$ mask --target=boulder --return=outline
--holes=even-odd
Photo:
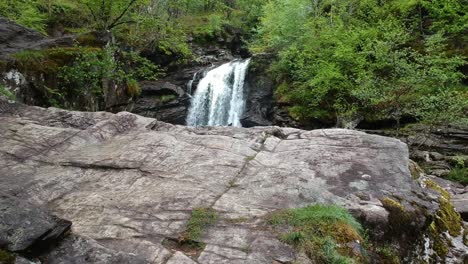
[[[73,221],[73,235],[90,239],[84,246],[78,241],[64,241],[64,249],[50,255],[61,261],[51,263],[67,263],[76,258],[78,263],[138,263],[142,262],[165,263],[169,260],[190,262],[187,257],[198,263],[290,263],[300,258],[292,247],[283,243],[266,225],[268,215],[278,210],[302,207],[312,204],[336,204],[346,207],[369,228],[372,238],[395,245],[402,256],[412,258],[423,255],[423,236],[439,208],[438,196],[413,180],[410,174],[407,146],[399,140],[350,130],[336,129],[306,131],[288,128],[268,127],[247,128],[215,127],[193,128],[174,125],[124,112],[118,114],[70,112],[53,108],[43,109],[0,100],[0,191],[15,195],[18,199],[45,207],[59,217]],[[195,241],[199,246],[194,249],[178,244],[179,239],[185,232],[193,210],[198,208],[212,208],[220,217],[212,224],[207,226]],[[91,258],[83,258],[82,252],[89,252],[87,243],[91,243],[100,253],[90,253]],[[65,256],[69,248],[80,248],[79,252]],[[114,252],[118,257],[105,257],[107,252]]]
[[[1,214],[0,221],[0,247],[11,252],[33,252],[42,251],[61,239],[65,233],[69,231],[71,226],[71,222],[66,220],[55,217],[45,210],[35,206],[23,200],[4,193],[0,193],[0,210]],[[2,178],[6,178],[4,175]]]

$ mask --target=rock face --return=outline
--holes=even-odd
[[[0,60],[8,60],[10,55],[25,49],[40,49],[61,46],[70,46],[73,44],[74,38],[73,36],[66,36],[58,38],[48,39],[38,32],[24,27],[12,22],[5,18],[0,16]]]
[[[248,91],[246,103],[246,108],[245,113],[241,121],[244,127],[265,126],[273,125],[273,116],[272,118],[274,103],[274,99],[273,95],[275,86],[273,81],[269,74],[267,73],[268,67],[266,67],[272,60],[272,56],[269,54],[260,54],[252,57],[246,79],[246,91]]]
[[[437,198],[427,194],[411,177],[408,167],[408,151],[406,145],[398,140],[355,131],[334,129],[309,131],[275,127],[253,128],[205,128],[197,129],[173,125],[128,113],[111,114],[103,112],[89,113],[30,107],[0,100],[0,191],[23,201],[46,207],[56,216],[73,221],[73,237],[68,238],[56,249],[45,257],[48,263],[66,263],[72,258],[80,259],[77,263],[290,263],[299,258],[291,247],[282,243],[265,225],[265,216],[276,210],[306,206],[314,203],[337,204],[344,206],[373,229],[372,236],[395,241],[401,246],[417,242],[417,235],[424,231],[438,207]],[[177,244],[194,208],[211,208],[219,214],[219,219],[205,230],[199,241],[207,245],[194,251]],[[388,200],[399,200],[401,208],[414,215],[401,232],[395,232],[398,227],[394,220],[394,211],[388,207]],[[66,248],[72,248],[77,251],[66,256]]]
[[[22,252],[39,250],[36,247],[44,247],[58,240],[66,232],[70,229],[71,224],[69,221],[60,219],[51,215],[46,211],[18,199],[10,195],[0,193],[0,210],[2,214],[0,218],[0,245],[12,252]]]

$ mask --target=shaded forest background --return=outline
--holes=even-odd
[[[468,34],[467,1],[461,0],[200,0],[0,0],[0,15],[51,37],[56,37],[66,34],[79,34],[76,47],[22,52],[14,55],[19,68],[24,71],[42,71],[54,76],[54,84],[47,88],[50,105],[68,108],[79,108],[67,102],[83,93],[102,96],[102,81],[110,79],[125,86],[128,96],[139,96],[138,81],[157,79],[167,68],[167,63],[149,58],[147,54],[158,54],[171,58],[171,64],[183,65],[197,60],[190,47],[190,43],[209,43],[233,30],[240,32],[251,53],[268,53],[276,56],[269,70],[277,85],[275,96],[277,101],[287,106],[290,116],[301,122],[313,120],[335,120],[338,125],[357,120],[394,120],[399,124],[401,120],[426,123],[432,126],[449,125],[467,126],[468,93],[466,74],[467,38]],[[103,36],[107,34],[107,40],[102,42]]]

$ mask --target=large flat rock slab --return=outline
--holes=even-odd
[[[73,221],[73,233],[95,240],[101,246],[109,250],[135,255],[149,263],[288,263],[295,259],[294,251],[261,226],[262,218],[275,210],[305,206],[315,203],[339,204],[349,209],[361,218],[370,222],[385,222],[388,215],[381,202],[384,197],[401,197],[409,207],[415,203],[431,211],[431,200],[422,200],[425,196],[420,186],[412,180],[408,167],[408,148],[399,140],[348,130],[335,129],[308,131],[274,127],[252,128],[192,128],[171,125],[128,113],[85,113],[25,106],[0,100],[0,191],[32,203],[46,207],[58,216]],[[193,208],[212,207],[220,216],[220,220],[206,231],[200,240],[207,245],[196,255],[166,246],[166,241],[177,239],[184,232]]]
[[[0,192],[0,246],[12,252],[27,252],[39,250],[48,246],[60,240],[71,227],[71,222],[56,217],[50,214],[47,210],[40,208],[9,195],[4,194]]]

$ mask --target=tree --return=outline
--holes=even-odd
[[[272,69],[281,84],[276,92],[277,96],[290,104],[290,114],[297,119],[307,120],[314,119],[329,120],[333,118],[339,120],[359,117],[372,120],[379,119],[394,119],[398,125],[402,117],[408,116],[427,121],[444,119],[439,113],[441,107],[450,105],[451,115],[460,117],[466,112],[466,87],[461,84],[461,74],[458,69],[467,62],[452,52],[446,52],[447,34],[439,27],[441,21],[446,22],[454,21],[458,33],[461,17],[449,14],[439,14],[426,17],[427,10],[436,10],[440,4],[446,9],[450,7],[451,13],[457,5],[449,5],[442,1],[429,2],[394,0],[387,1],[319,0],[272,0],[265,6],[257,38],[251,45],[253,50],[274,52],[278,53],[278,60],[273,64]],[[456,94],[461,95],[461,100],[446,100],[446,96],[452,96]],[[434,104],[434,98],[438,98],[441,104]]]
[[[124,24],[133,23],[134,21],[129,18],[130,13],[135,9],[136,9],[145,3],[141,0],[84,0],[83,2],[91,14],[95,24],[96,29],[99,30],[109,31],[118,26]]]

